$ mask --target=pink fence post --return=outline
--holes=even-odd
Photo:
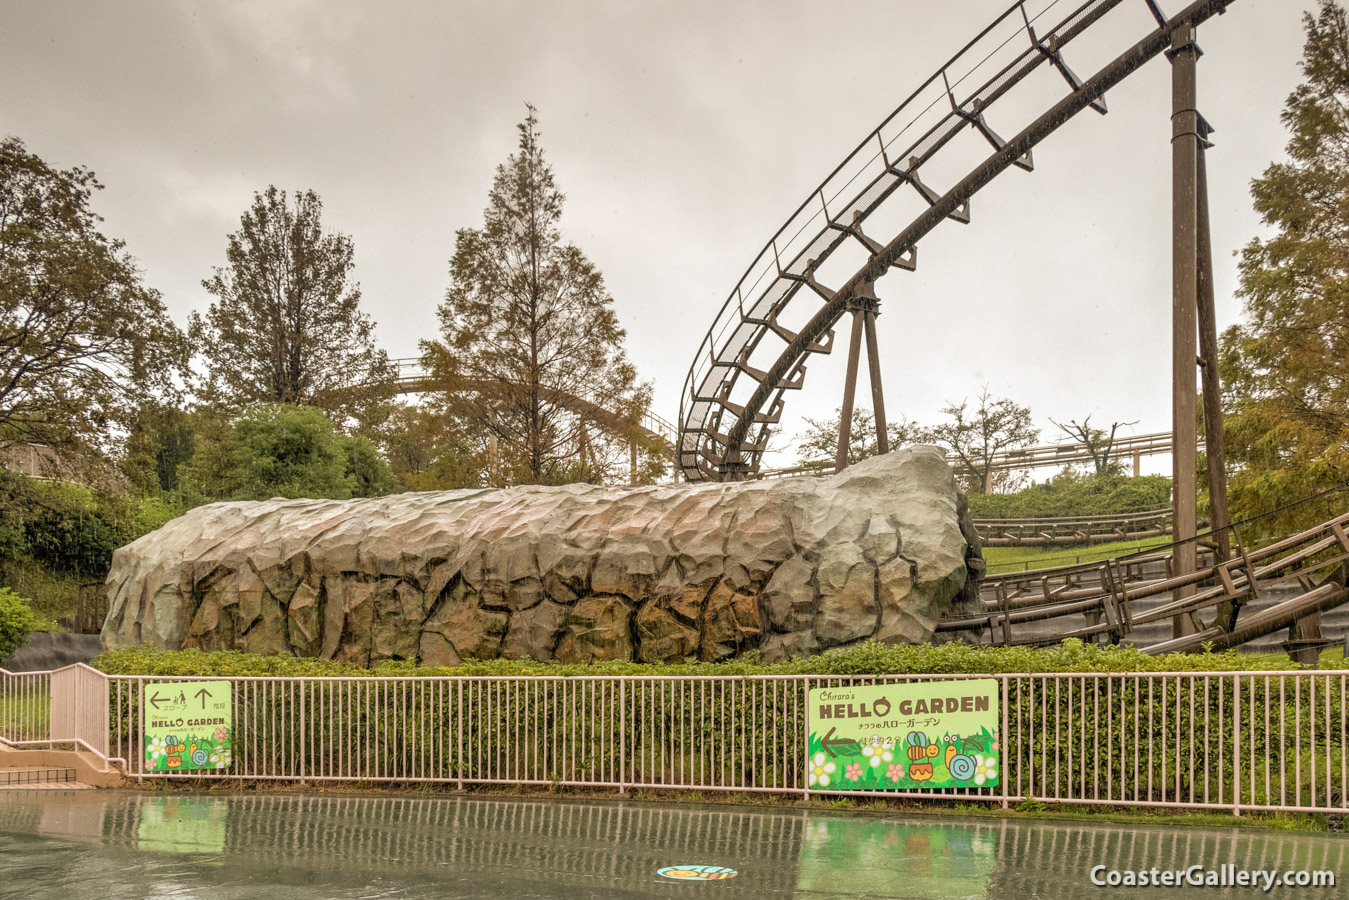
[[[810,805],[809,788],[810,756],[808,723],[809,719],[809,696],[811,681],[810,676],[805,676],[803,683],[802,705],[803,713],[801,726],[805,731],[804,735],[805,757],[802,772],[802,798],[801,803],[806,806]]]
[[[623,796],[626,792],[625,782],[626,774],[626,736],[627,730],[626,689],[627,681],[626,677],[620,677],[619,715],[614,718],[614,723],[618,726],[620,737],[619,760],[619,772],[618,793]]]
[[[300,783],[305,785],[307,763],[308,727],[307,704],[308,683],[307,679],[301,679],[299,683],[300,691],[300,706],[298,726],[299,748],[299,757],[298,772]]]
[[[1003,674],[1000,679],[1001,683],[1002,704],[1001,715],[1001,731],[999,745],[1000,758],[999,763],[999,778],[1001,785],[1001,805],[1004,810],[1009,807],[1007,758],[1009,741],[1008,723],[1009,719],[1009,675]]]
[[[1240,718],[1241,696],[1241,677],[1239,673],[1233,678],[1234,684],[1234,705],[1232,721],[1234,740],[1233,765],[1233,816],[1241,816],[1241,778],[1240,774],[1241,762],[1241,733]],[[1268,695],[1265,702],[1268,703]]]

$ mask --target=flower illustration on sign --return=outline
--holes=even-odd
[[[975,782],[980,785],[997,777],[996,761],[992,756],[986,757],[977,754],[975,758],[976,766]]]
[[[880,746],[873,746],[869,745],[862,748],[862,753],[872,767],[877,767],[884,763],[889,763],[893,758],[893,754],[889,748],[886,743]]]
[[[861,776],[861,763],[854,763],[847,766],[845,770],[845,777],[853,781],[859,780]]]
[[[905,773],[901,764],[890,764],[887,770],[887,778],[897,782],[905,777]]]
[[[229,748],[221,746],[215,748],[214,752],[210,756],[210,762],[214,768],[228,768],[231,762],[231,754]]]
[[[218,743],[225,741],[228,736],[228,731],[223,727],[217,727],[214,732],[215,740]]]
[[[836,765],[832,762],[827,761],[826,756],[823,752],[817,752],[812,759],[808,783],[812,786],[819,785],[826,788],[830,782],[830,776],[836,771]]]
[[[162,737],[154,737],[150,741],[146,749],[146,758],[152,762],[156,762],[167,753],[168,742]]]

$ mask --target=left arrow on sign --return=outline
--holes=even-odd
[[[162,697],[156,693],[149,698],[150,701],[157,711],[159,707],[159,704],[167,699]]]
[[[848,749],[853,749],[857,744],[856,739],[834,738],[836,728],[831,728],[821,743],[824,750],[832,757],[837,756],[833,748]]]

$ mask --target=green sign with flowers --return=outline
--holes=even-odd
[[[232,721],[232,685],[226,681],[198,681],[196,682],[150,684],[145,686],[142,703],[145,773],[162,773],[190,771],[227,770],[231,765],[234,736]]]
[[[999,681],[993,679],[965,680],[819,688],[809,691],[807,717],[808,748],[807,781],[810,790],[901,790],[986,788],[999,785]]]

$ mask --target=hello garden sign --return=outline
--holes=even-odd
[[[808,692],[807,727],[808,739],[807,786],[816,791],[958,789],[984,788],[999,785],[999,682],[993,678],[934,682],[896,683],[871,686],[848,686],[813,689]]]

